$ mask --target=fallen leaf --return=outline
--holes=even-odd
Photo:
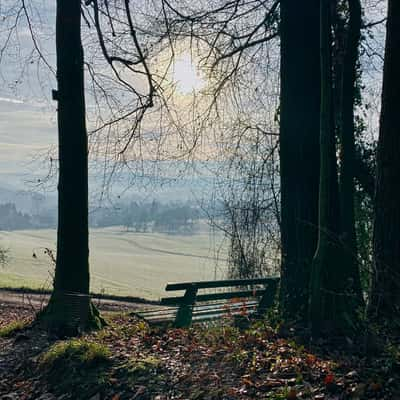
[[[377,392],[381,390],[382,388],[382,384],[377,382],[375,382],[370,384],[370,388],[372,391]]]
[[[330,373],[326,375],[324,379],[324,384],[326,385],[330,385],[334,383],[335,382],[335,378],[333,374],[331,373]]]

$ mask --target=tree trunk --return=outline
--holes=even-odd
[[[379,319],[388,319],[399,315],[400,307],[400,175],[400,131],[399,122],[400,80],[398,75],[400,70],[400,2],[396,0],[388,0],[388,13],[382,99],[382,105],[377,157],[374,238],[374,257],[375,269],[373,275],[373,279],[369,309],[370,316]]]
[[[319,26],[319,0],[309,0],[303,1],[281,0],[281,90],[280,113],[280,165],[281,187],[281,240],[282,250],[280,304],[283,315],[288,320],[306,320],[309,294],[309,284],[312,258],[317,244],[319,162],[319,123],[320,101]]]
[[[321,90],[320,139],[320,161],[319,222],[318,246],[313,261],[311,281],[310,306],[310,322],[314,336],[327,331],[340,333],[345,324],[344,311],[344,299],[345,291],[342,266],[342,248],[339,238],[340,228],[339,224],[340,218],[336,155],[333,112],[331,41],[331,0],[321,0],[320,4],[321,20],[320,36],[321,44]]]
[[[79,329],[84,329],[96,321],[96,312],[91,305],[89,297],[88,200],[88,152],[85,110],[83,54],[81,39],[81,0],[57,0],[56,36],[58,91],[54,93],[58,106],[59,162],[58,211],[57,254],[53,293],[45,314],[49,326],[63,334],[73,334]]]
[[[356,155],[355,148],[354,104],[355,100],[355,93],[357,77],[357,66],[359,53],[358,48],[360,39],[361,19],[361,6],[359,0],[349,0],[349,21],[345,36],[343,64],[341,86],[340,117],[340,124],[339,128],[340,136],[340,191],[341,237],[344,248],[345,264],[347,269],[347,278],[351,292],[354,297],[355,303],[360,305],[363,303],[360,276],[357,257],[357,244],[355,227],[354,198],[355,189],[354,186],[354,176]]]

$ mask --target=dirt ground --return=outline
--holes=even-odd
[[[9,290],[0,289],[0,327],[4,326],[15,320],[19,320],[27,318],[31,318],[47,304],[49,297],[47,294],[25,293]],[[103,299],[94,298],[93,300],[97,307],[102,311],[133,312],[137,310],[141,310],[149,306],[144,303],[123,301]]]

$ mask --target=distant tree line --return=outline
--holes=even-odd
[[[145,233],[148,232],[155,232],[173,234],[192,234],[196,232],[198,228],[198,224],[201,214],[200,210],[189,203],[172,202],[170,203],[162,203],[155,201],[145,203],[131,202],[130,204],[122,205],[112,208],[101,208],[91,213],[89,221],[91,227],[123,226],[128,230]]]
[[[13,203],[0,204],[0,230],[10,230],[25,229],[29,229],[32,225],[31,220],[31,216],[27,214],[18,211]]]
[[[171,234],[193,234],[198,230],[201,211],[188,202],[183,203],[179,202],[160,203],[154,200],[150,202],[141,203],[134,201],[128,204],[121,204],[115,207],[99,208],[90,213],[89,222],[90,227],[101,227],[122,226],[131,231],[144,233],[149,232],[155,232]],[[0,204],[0,230],[8,231],[30,229],[47,229],[56,228],[57,224],[57,216],[55,210],[48,209],[36,214],[25,213],[18,210],[15,203],[8,203]]]
[[[39,213],[34,215],[20,211],[19,211],[14,203],[6,203],[0,204],[0,230],[6,230],[10,231],[12,230],[35,229],[55,228],[57,223],[56,213],[55,210],[44,210]]]

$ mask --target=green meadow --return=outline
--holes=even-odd
[[[135,296],[151,299],[158,299],[165,294],[164,289],[167,282],[181,281],[208,280],[226,277],[226,256],[221,235],[211,235],[206,231],[191,235],[173,235],[153,233],[142,233],[128,232],[118,227],[92,229],[90,235],[91,291],[124,296]],[[46,249],[56,250],[56,230],[27,230],[7,232],[0,230],[0,246],[9,249],[9,263],[0,269],[0,287],[12,287],[51,288],[54,267],[49,256],[44,253]]]

